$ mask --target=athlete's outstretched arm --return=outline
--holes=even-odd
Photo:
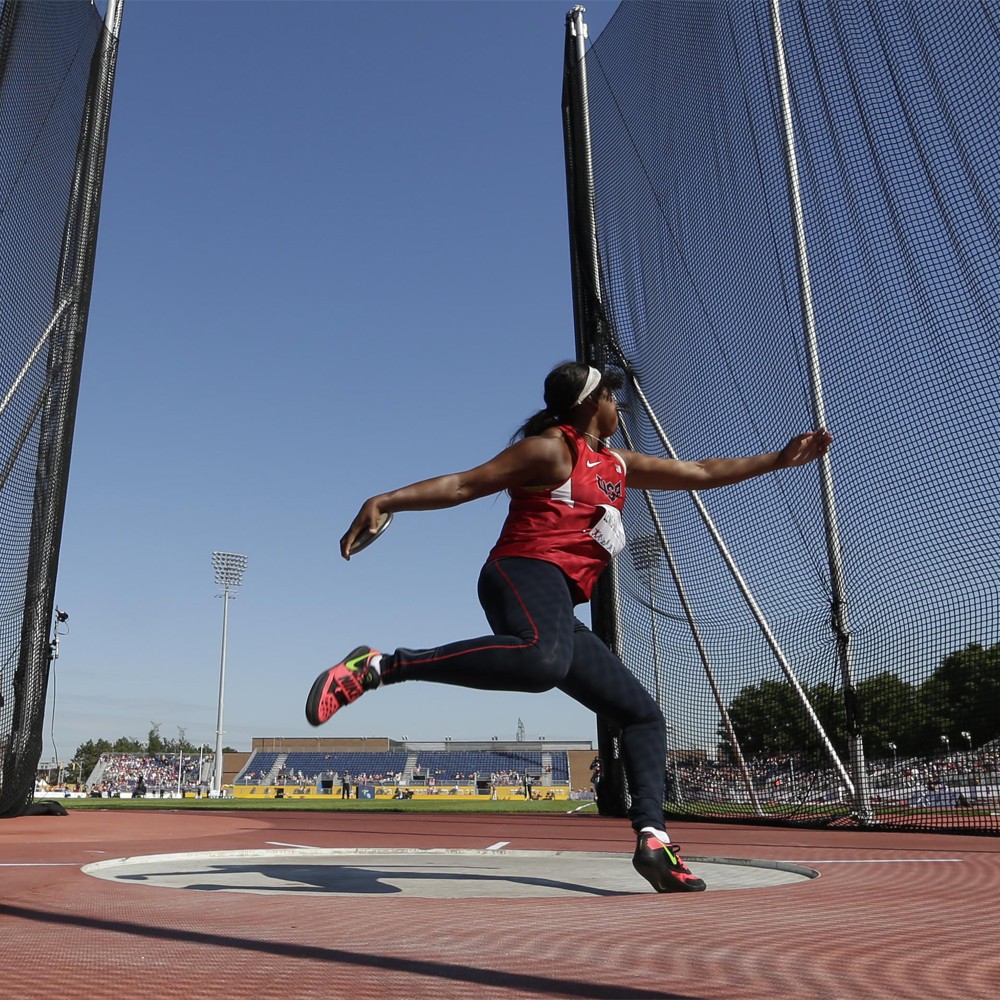
[[[779,469],[808,464],[827,452],[833,437],[825,430],[821,429],[796,436],[780,451],[739,458],[712,458],[699,461],[683,461],[651,456],[634,452],[621,452],[627,464],[627,487],[654,490],[700,490],[732,484]]]
[[[381,513],[391,512],[444,509],[518,486],[547,485],[564,481],[572,472],[572,461],[568,448],[561,436],[543,435],[528,437],[512,445],[485,463],[466,471],[439,476],[371,497],[362,506],[340,543],[341,554],[348,560],[350,548],[357,536],[366,529],[374,533]]]

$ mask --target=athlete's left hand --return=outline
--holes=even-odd
[[[833,439],[831,434],[823,428],[798,435],[791,440],[780,453],[779,461],[782,467],[800,466],[810,463],[826,453]]]

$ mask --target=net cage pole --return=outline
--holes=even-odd
[[[830,457],[826,454],[818,460],[818,467],[832,600],[831,615],[844,691],[845,711],[851,769],[854,782],[853,802],[856,818],[865,823],[872,820],[870,790],[857,699],[842,554]],[[786,61],[779,0],[771,0],[770,9],[781,105],[787,185],[793,226],[800,293],[799,297],[805,344],[814,426],[821,429],[827,427],[815,315],[810,278],[807,244],[797,161],[789,75]]]
[[[21,816],[33,799],[34,775],[42,750],[42,721],[53,650],[49,637],[54,607],[54,596],[91,285],[93,276],[100,202],[118,42],[124,0],[109,0],[100,39],[93,54],[63,235],[54,306],[54,320],[44,339],[48,340],[47,377],[34,412],[40,421],[30,542],[25,577],[24,601],[17,660],[13,680],[14,702],[10,734],[3,752],[0,817]]]
[[[17,463],[47,398],[54,376],[50,369],[29,414],[24,421],[16,443],[12,449],[4,466],[0,471],[0,490],[3,490]],[[43,332],[22,368],[14,380],[10,389],[0,403],[0,420],[10,404],[41,350],[46,344],[61,319],[64,311],[70,304],[69,300],[64,299],[46,328]]]
[[[802,704],[805,714],[820,740],[834,768],[853,799],[855,795],[854,783],[827,734],[795,672],[728,548],[697,491],[687,491],[702,521],[705,525],[733,580],[786,678]],[[673,459],[678,459],[678,455],[671,443],[633,371],[627,368],[632,387],[666,453]]]
[[[714,699],[735,761],[738,768],[755,815],[761,818],[764,814],[750,773],[704,643],[687,593],[650,491],[642,490],[643,496],[654,527],[654,534],[637,540],[632,549],[634,561],[640,569],[646,567],[650,574],[650,605],[653,627],[654,672],[656,677],[657,701],[662,709],[663,703],[660,687],[660,671],[655,628],[655,619],[658,612],[653,601],[652,568],[659,556],[663,556],[667,565]],[[620,428],[627,448],[633,451],[633,443],[626,422],[620,418]],[[682,803],[682,788],[675,768],[675,785],[678,805]],[[676,766],[676,749],[673,762]]]
[[[66,309],[70,304],[70,300],[64,299],[58,306],[48,325],[39,338],[11,385],[0,404],[0,417],[1,417],[20,387],[25,377],[29,372],[42,349],[47,343],[51,335],[58,325]],[[0,479],[0,488],[3,484]]]
[[[597,235],[586,57],[587,26],[584,20],[585,7],[577,5],[570,10],[566,18],[562,106],[565,149],[576,359],[602,369],[607,363],[608,329],[601,302],[600,262]],[[598,752],[603,766],[597,792],[599,812],[610,815],[624,815],[629,799],[622,765],[620,739],[616,728],[598,715]],[[620,655],[619,582],[613,559],[595,588],[591,601],[592,629],[616,655]]]

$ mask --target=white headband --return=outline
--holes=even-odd
[[[588,375],[583,389],[581,393],[574,404],[574,406],[579,406],[587,397],[591,395],[601,382],[602,376],[601,372],[593,367],[589,367]]]

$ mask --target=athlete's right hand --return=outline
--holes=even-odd
[[[372,497],[365,501],[348,530],[340,540],[340,549],[342,557],[346,560],[350,560],[350,549],[359,535],[366,531],[373,533],[377,530],[382,510],[379,504],[380,497]]]

